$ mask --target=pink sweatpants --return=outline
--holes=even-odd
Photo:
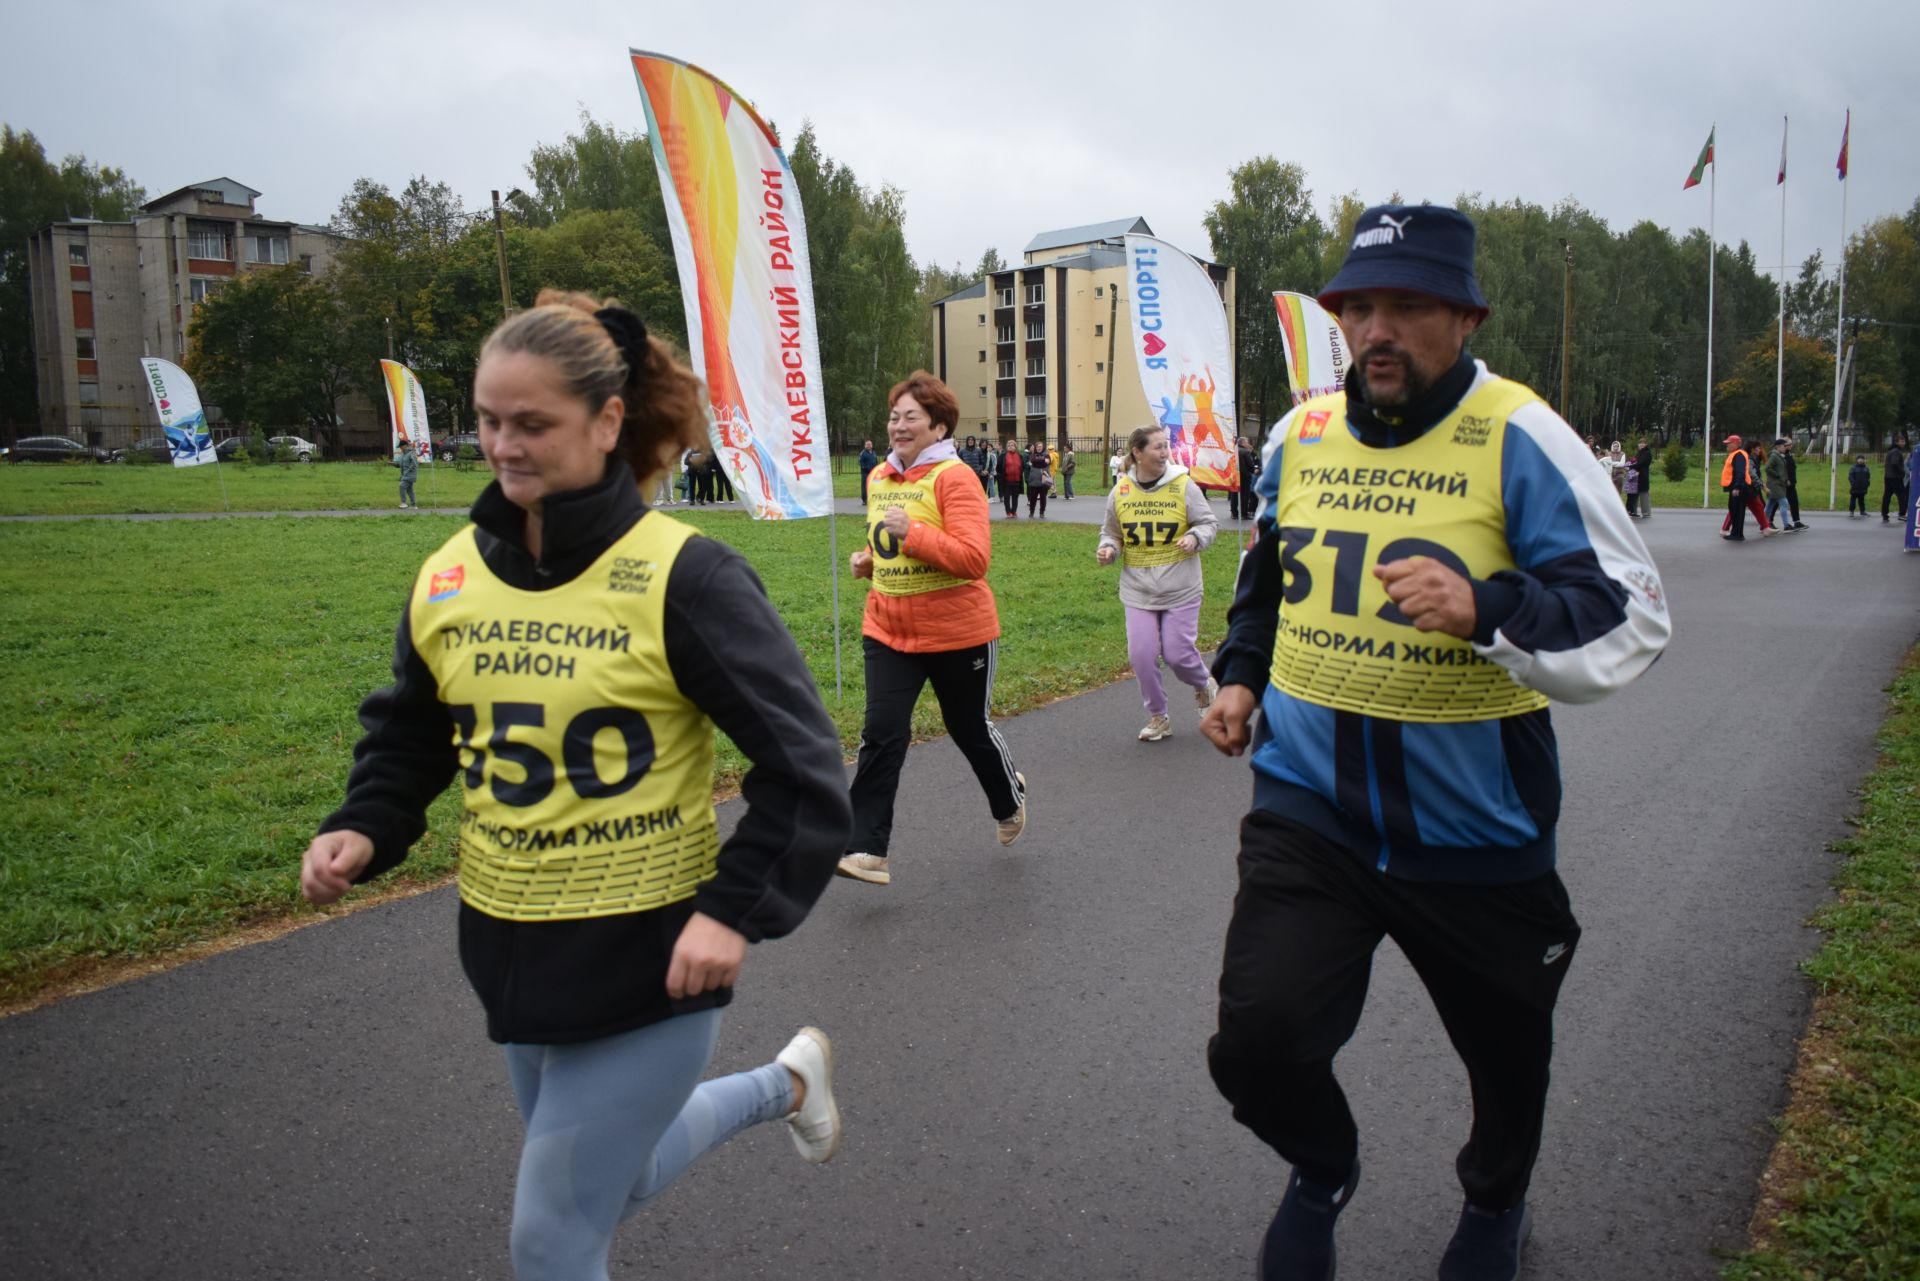
[[[1125,606],[1130,663],[1141,686],[1144,708],[1150,716],[1166,715],[1168,702],[1157,662],[1162,659],[1181,682],[1199,690],[1205,687],[1210,675],[1196,648],[1197,623],[1202,601],[1168,610],[1152,610]]]

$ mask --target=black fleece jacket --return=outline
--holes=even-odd
[[[698,910],[755,941],[783,936],[797,926],[824,890],[851,829],[842,751],[803,659],[751,567],[737,552],[710,538],[693,538],[676,558],[665,591],[664,646],[676,684],[744,753],[752,765],[741,783],[747,809],[720,849],[717,872],[692,899],[650,911],[564,922],[514,922],[460,906],[460,951],[465,970],[486,1010],[489,1036],[501,1042],[558,1043],[598,1038],[730,1001],[730,990],[670,1002],[665,991],[666,968],[681,927]],[[425,810],[457,772],[453,727],[430,670],[413,648],[404,611],[396,639],[393,686],[369,695],[359,710],[365,734],[356,746],[346,801],[319,830],[359,830],[375,842],[375,856],[359,880],[366,881],[397,865],[425,829]],[[481,554],[491,572],[518,589],[539,591],[570,582],[647,513],[630,469],[617,458],[597,485],[549,498],[544,505],[542,554],[537,560],[526,550],[524,513],[490,484],[471,509]]]

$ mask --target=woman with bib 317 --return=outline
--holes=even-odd
[[[321,904],[399,863],[424,830],[427,805],[461,774],[459,951],[526,1122],[511,1223],[514,1274],[549,1281],[604,1281],[614,1228],[704,1153],[749,1124],[787,1117],[802,1157],[817,1163],[834,1155],[840,1132],[825,1034],[806,1028],[768,1065],[700,1084],[749,942],[791,932],[823,890],[848,827],[840,749],[803,660],[748,564],[734,551],[645,506],[646,481],[705,432],[705,393],[632,312],[545,290],[535,307],[507,319],[483,345],[474,385],[481,448],[496,476],[473,506],[471,523],[430,556],[419,572],[398,631],[393,686],[367,697],[345,804],[326,820],[304,856],[302,891]],[[745,814],[723,843],[712,803],[714,726],[746,753]]]
[[[1130,662],[1140,684],[1147,721],[1137,737],[1144,742],[1160,741],[1173,732],[1158,662],[1163,658],[1176,676],[1195,690],[1196,704],[1204,713],[1218,688],[1196,649],[1198,618],[1205,592],[1200,554],[1214,540],[1219,523],[1205,496],[1186,468],[1170,462],[1170,445],[1164,427],[1135,428],[1128,440],[1129,469],[1111,489],[1095,558],[1101,566],[1121,561],[1119,595],[1125,608]]]
[[[850,555],[851,573],[872,580],[863,615],[866,709],[856,773],[851,786],[853,837],[837,869],[841,875],[875,885],[890,884],[889,853],[896,795],[911,731],[912,710],[922,688],[931,680],[951,740],[966,757],[988,800],[1000,844],[1009,845],[1021,835],[1027,819],[1026,784],[988,715],[1000,631],[994,595],[984,579],[992,557],[987,502],[951,442],[958,404],[946,385],[926,371],[916,371],[889,393],[888,456],[870,476],[866,547]]]

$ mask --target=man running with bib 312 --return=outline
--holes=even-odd
[[[1455,1165],[1467,1202],[1438,1267],[1443,1281],[1514,1278],[1529,1222],[1525,1194],[1540,1142],[1557,994],[1580,933],[1554,863],[1561,785],[1548,701],[1592,702],[1627,684],[1656,659],[1671,631],[1659,576],[1605,474],[1578,436],[1530,389],[1493,375],[1464,348],[1489,311],[1474,274],[1474,225],[1456,210],[1431,206],[1379,206],[1362,214],[1344,265],[1319,300],[1339,317],[1355,361],[1343,392],[1303,402],[1272,430],[1259,480],[1258,542],[1245,561],[1214,672],[1221,687],[1202,728],[1223,752],[1253,751],[1255,801],[1242,826],[1238,892],[1227,936],[1210,1070],[1237,1117],[1294,1166],[1260,1252],[1263,1279],[1334,1277],[1333,1224],[1359,1182],[1358,1131],[1331,1064],[1361,1017],[1374,949],[1390,935],[1421,978],[1469,1074],[1474,1108],[1472,1132]]]

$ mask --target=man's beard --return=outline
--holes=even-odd
[[[1361,353],[1355,364],[1355,370],[1363,400],[1372,407],[1404,408],[1423,398],[1432,387],[1432,381],[1422,375],[1408,353],[1392,346],[1376,346]],[[1404,372],[1398,390],[1378,395],[1368,381],[1365,370],[1369,360],[1381,357],[1390,358],[1399,362]]]

